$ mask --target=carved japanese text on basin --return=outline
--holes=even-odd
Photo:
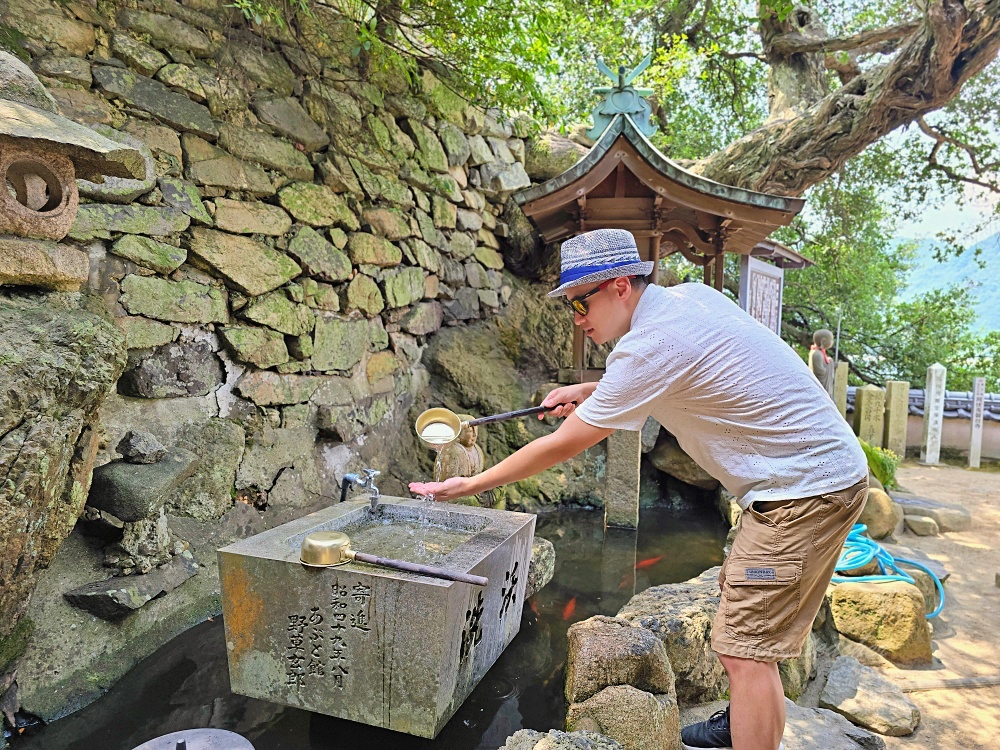
[[[518,632],[534,532],[534,515],[387,497],[373,512],[365,500],[341,503],[219,550],[220,572],[232,691],[237,693],[425,737],[435,737]],[[344,531],[357,551],[484,576],[490,585],[483,587],[358,563],[313,569],[298,562],[303,537],[315,531]]]

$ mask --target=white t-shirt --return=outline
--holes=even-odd
[[[607,368],[594,393],[575,411],[582,420],[596,427],[639,430],[650,416],[671,432],[689,455],[738,499],[744,509],[753,502],[803,498],[846,489],[867,476],[867,461],[855,435],[805,363],[785,342],[723,295],[707,285],[691,283],[665,288],[650,285],[643,290],[629,329],[607,359]]]

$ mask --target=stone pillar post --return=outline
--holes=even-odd
[[[924,419],[920,462],[924,464],[935,464],[939,463],[942,437],[944,402],[946,378],[946,368],[938,362],[928,367],[924,395]]]
[[[867,385],[857,389],[855,395],[853,427],[856,434],[867,443],[876,447],[882,447],[884,424],[885,390],[873,385]]]
[[[836,367],[834,387],[834,400],[837,407],[842,416],[847,419],[847,401],[848,373],[849,367],[847,362],[838,362]]]
[[[981,450],[982,439],[985,395],[985,378],[977,376],[974,380],[973,391],[973,401],[971,417],[969,460],[969,468],[980,468]]]
[[[905,457],[909,391],[909,381],[887,381],[885,397],[885,419],[882,446],[892,451],[901,458]]]
[[[638,528],[639,497],[639,467],[641,451],[641,434],[637,431],[617,430],[607,438],[607,456],[605,478],[605,527]]]
[[[608,611],[616,611],[625,605],[634,594],[636,589],[637,529],[615,528],[606,528],[600,563],[601,571],[602,599],[607,605]]]

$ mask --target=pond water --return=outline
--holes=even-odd
[[[224,634],[221,617],[188,630],[135,667],[109,693],[90,706],[27,737],[14,738],[12,750],[128,750],[156,736],[193,727],[217,727],[237,732],[251,741],[256,750],[446,750],[496,750],[517,730],[563,728],[565,709],[563,687],[567,629],[573,623],[598,614],[613,615],[635,594],[653,585],[683,581],[721,562],[726,529],[710,501],[680,510],[663,507],[643,508],[638,533],[612,530],[605,536],[600,512],[566,508],[539,515],[535,533],[554,542],[557,564],[552,582],[525,603],[520,633],[435,740],[427,740],[231,694],[229,687]]]

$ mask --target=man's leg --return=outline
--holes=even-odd
[[[776,750],[781,740],[785,722],[785,709],[783,688],[779,678],[777,663],[759,661],[720,654],[719,658],[728,673],[730,682],[730,725],[734,750]]]

